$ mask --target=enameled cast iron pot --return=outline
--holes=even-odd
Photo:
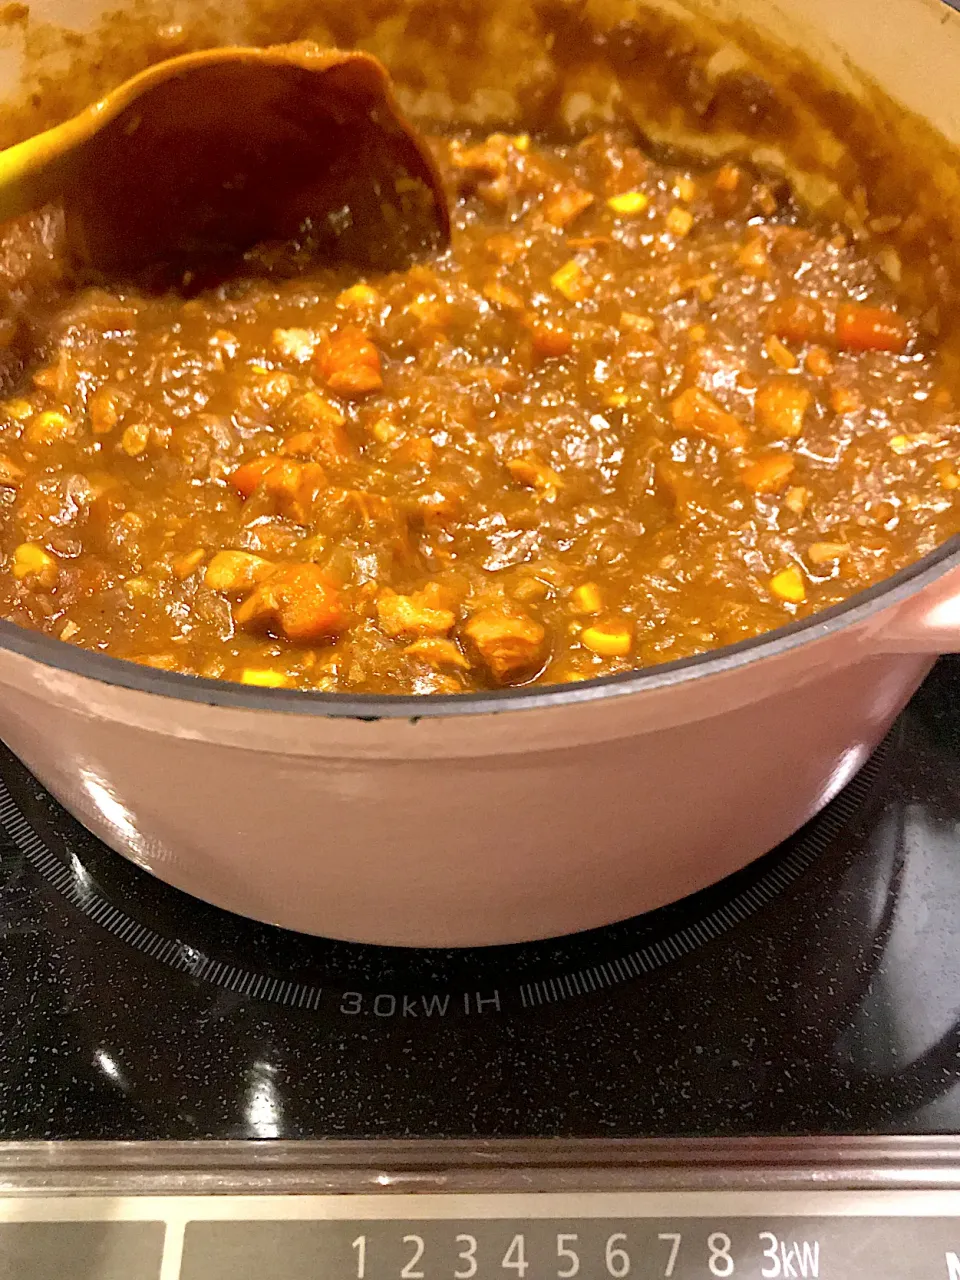
[[[940,653],[960,648],[960,548],[954,543],[843,606],[718,653],[627,675],[562,687],[456,697],[378,699],[254,689],[179,676],[101,657],[0,622],[0,735],[60,801],[113,848],[176,887],[230,910],[293,929],[373,943],[449,946],[505,943],[591,928],[656,907],[724,877],[774,846],[818,811],[846,782],[874,748]],[[960,141],[960,16],[936,0],[703,0],[699,7],[736,16],[838,68],[844,56],[953,142]],[[37,15],[73,25],[97,19],[96,0],[62,11],[49,0]]]

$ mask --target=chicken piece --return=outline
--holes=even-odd
[[[275,566],[269,561],[254,554],[238,550],[225,550],[215,554],[206,569],[204,579],[205,585],[212,590],[230,594],[246,594],[273,573]]]
[[[481,291],[484,298],[495,305],[509,311],[523,312],[525,308],[524,299],[514,290],[494,279],[486,283]]]
[[[795,378],[786,376],[775,376],[764,382],[756,394],[755,407],[758,424],[770,436],[794,438],[801,434],[805,415],[812,400],[811,391]]]
[[[107,434],[117,426],[128,406],[129,397],[127,393],[116,387],[105,385],[92,395],[86,407],[94,435]]]
[[[783,341],[800,343],[821,341],[825,335],[826,321],[822,305],[817,299],[806,295],[793,295],[773,303],[768,312],[767,330]]]
[[[302,462],[274,455],[267,455],[238,467],[229,477],[230,484],[247,500],[258,490],[271,500],[276,512],[300,524],[306,523],[318,495],[325,488],[326,478],[324,469],[316,462]]]
[[[473,615],[464,627],[464,634],[475,649],[478,657],[498,683],[505,684],[533,675],[541,668],[544,658],[545,629],[527,615],[508,614],[497,608],[487,608]]]
[[[184,581],[196,571],[206,558],[206,552],[201,546],[174,559],[171,566],[174,576],[180,581]]]
[[[293,400],[285,410],[289,423],[301,429],[315,429],[323,425],[338,427],[344,426],[346,420],[344,414],[333,404],[316,391],[310,390]]]
[[[425,662],[435,668],[453,667],[460,669],[468,669],[470,664],[468,660],[453,641],[442,637],[431,636],[421,638],[405,647],[404,652]]]
[[[357,312],[371,312],[380,308],[383,304],[383,297],[375,288],[363,283],[359,283],[340,292],[335,299],[337,307],[345,310]]]
[[[545,202],[543,210],[545,218],[552,226],[563,229],[594,203],[594,197],[590,192],[575,186],[568,186],[551,195]]]
[[[667,459],[659,458],[654,465],[654,472],[657,488],[670,501],[678,515],[685,516],[689,510],[694,512],[700,509],[705,509],[708,504],[708,490],[704,482],[688,467],[683,467]]]
[[[298,363],[305,363],[311,358],[314,352],[317,340],[317,334],[310,330],[301,328],[275,328],[271,335],[271,344],[274,350],[280,357],[290,359]]]
[[[315,564],[296,564],[276,569],[235,611],[236,622],[243,627],[262,627],[279,630],[285,638],[295,643],[308,644],[333,637],[342,629],[346,620],[337,589],[323,570]]]
[[[345,418],[339,409],[315,391],[307,391],[290,405],[286,415],[288,420],[297,430],[285,442],[280,451],[284,456],[301,456],[333,466],[356,459],[356,450],[345,429]]]
[[[421,524],[427,528],[441,528],[458,517],[462,509],[465,493],[449,484],[417,495],[415,513]]]
[[[265,474],[262,491],[272,499],[274,507],[279,514],[301,525],[308,524],[313,506],[326,484],[325,470],[315,462],[295,462],[291,460],[285,460]]]
[[[525,486],[533,489],[548,503],[554,502],[563,483],[558,473],[551,468],[534,454],[527,455],[507,461],[505,465],[511,476]]]
[[[281,455],[311,459],[332,467],[356,459],[356,450],[343,428],[332,424],[324,424],[316,429],[298,432],[286,439],[281,447]]]
[[[518,160],[529,147],[528,135],[513,136],[502,133],[492,133],[481,144],[465,147],[455,141],[450,150],[450,162],[462,175],[458,185],[464,194],[476,194],[488,204],[499,207],[507,203],[519,182],[519,175],[514,170]]]
[[[713,398],[699,388],[691,387],[680,393],[671,403],[671,411],[674,422],[682,430],[692,430],[705,437],[729,448],[742,448],[748,443],[749,433],[736,416],[723,409]]]
[[[24,476],[24,470],[10,458],[6,455],[0,454],[0,488],[17,488]]]
[[[424,588],[409,595],[401,595],[388,588],[383,590],[377,598],[376,607],[379,626],[390,638],[436,636],[446,636],[454,626],[457,617],[451,610],[441,607],[441,593],[436,584],[428,584]]]

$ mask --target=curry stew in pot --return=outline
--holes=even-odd
[[[428,694],[576,681],[673,660],[745,639],[840,601],[920,557],[960,529],[960,384],[919,316],[897,303],[896,265],[841,227],[805,214],[786,184],[730,162],[694,169],[654,161],[629,134],[612,129],[560,144],[524,134],[452,134],[431,139],[452,201],[452,248],[392,274],[363,278],[310,262],[296,246],[260,246],[225,278],[185,280],[186,288],[98,286],[73,279],[53,210],[4,228],[0,257],[8,317],[0,323],[6,389],[0,407],[0,614],[18,625],[155,668],[264,686],[353,693]]]

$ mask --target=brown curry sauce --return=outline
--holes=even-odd
[[[605,130],[569,144],[509,133],[434,138],[453,208],[453,247],[403,271],[365,278],[310,262],[292,246],[263,246],[225,280],[183,291],[75,285],[63,262],[60,224],[51,212],[7,231],[0,268],[31,321],[8,326],[8,395],[0,406],[0,614],[75,644],[174,671],[272,686],[347,692],[427,693],[584,679],[682,657],[741,640],[837,602],[916,559],[959,530],[960,447],[955,380],[915,313],[898,301],[895,266],[839,224],[805,214],[784,184],[728,162],[699,170],[652,160],[627,132]]]

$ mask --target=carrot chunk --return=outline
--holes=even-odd
[[[541,358],[560,358],[570,354],[573,348],[573,337],[569,330],[551,320],[542,320],[534,323],[531,328],[532,341],[534,353]]]
[[[744,484],[754,492],[759,494],[776,493],[785,487],[795,467],[795,461],[791,454],[773,454],[760,459],[745,469],[742,476]]]
[[[381,389],[383,385],[379,352],[365,331],[356,326],[345,326],[333,339],[322,345],[319,357],[319,370],[331,390],[351,399]]]
[[[842,304],[837,308],[835,338],[836,344],[840,349],[857,352],[878,351],[901,353],[906,347],[909,337],[909,332],[905,319],[890,309],[869,307],[852,304]]]
[[[267,625],[277,627],[287,639],[295,643],[308,644],[334,636],[343,626],[345,618],[337,591],[324,571],[315,564],[298,564],[280,568],[258,587],[236,611],[236,621],[243,626]]]
[[[268,472],[278,465],[281,460],[274,456],[267,455],[243,464],[232,472],[229,477],[229,482],[240,494],[244,499],[249,498]]]

